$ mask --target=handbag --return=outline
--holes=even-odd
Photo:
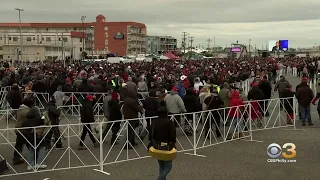
[[[166,161],[171,161],[175,159],[176,157],[177,151],[175,147],[174,148],[174,143],[171,143],[159,142],[155,140],[152,140],[152,145],[149,149],[149,155],[159,160]],[[152,136],[153,138],[153,133],[154,131],[152,129]]]

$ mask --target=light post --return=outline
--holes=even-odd
[[[19,62],[19,58],[22,62],[22,49],[23,43],[22,34],[21,21],[22,23],[21,18],[21,12],[25,10],[20,8],[15,8],[16,11],[18,11],[19,22],[19,26],[20,42],[20,48],[19,48],[17,56]],[[19,57],[20,55],[20,59]]]
[[[91,47],[91,56],[93,60],[93,54],[94,56],[93,50],[94,46],[92,45],[94,45],[93,40],[94,30],[94,26],[92,26],[90,27],[91,31],[90,33]]]
[[[85,31],[84,22],[86,18],[86,16],[81,16],[82,25],[83,29],[82,42],[83,43],[82,46],[82,53],[81,51],[82,56],[82,60],[86,59],[85,58],[84,56],[85,48]]]

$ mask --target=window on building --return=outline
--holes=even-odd
[[[44,41],[44,37],[41,37],[41,41]]]
[[[75,32],[77,29],[78,28],[74,28]]]
[[[84,49],[80,48],[80,52],[82,52],[82,50]]]
[[[15,42],[18,41],[18,37],[13,37],[13,41]]]
[[[82,42],[82,38],[80,38],[80,42]]]
[[[0,37],[0,40],[2,40],[2,37]]]
[[[33,37],[33,41],[35,41],[35,37]]]
[[[59,36],[58,41],[61,41],[61,38]]]
[[[31,41],[31,37],[27,37],[27,41],[30,42]]]
[[[0,46],[0,50],[3,50],[2,46]]]
[[[0,59],[3,60],[3,55],[0,55]]]
[[[9,40],[11,40],[11,37],[8,37]]]
[[[51,42],[51,37],[46,37],[46,41],[49,42]]]
[[[63,40],[64,42],[68,42],[68,38],[64,37]]]

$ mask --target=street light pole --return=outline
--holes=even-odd
[[[19,21],[19,26],[20,42],[20,48],[19,48],[17,56],[19,62],[19,58],[22,62],[22,50],[23,42],[22,33],[22,29],[21,24],[22,26],[21,21],[22,23],[21,18],[21,12],[25,10],[20,8],[15,8],[16,11],[18,11]],[[20,59],[19,57],[20,55]]]
[[[81,51],[82,55],[82,60],[86,59],[85,58],[84,56],[85,48],[85,31],[84,22],[86,18],[86,16],[81,16],[81,18],[83,29],[82,44],[83,42],[82,47],[82,53]]]

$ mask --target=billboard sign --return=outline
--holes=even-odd
[[[288,40],[270,40],[268,44],[268,48],[270,52],[286,51],[288,50],[289,46]]]
[[[114,39],[124,39],[124,34],[120,32],[118,32],[114,35]]]

